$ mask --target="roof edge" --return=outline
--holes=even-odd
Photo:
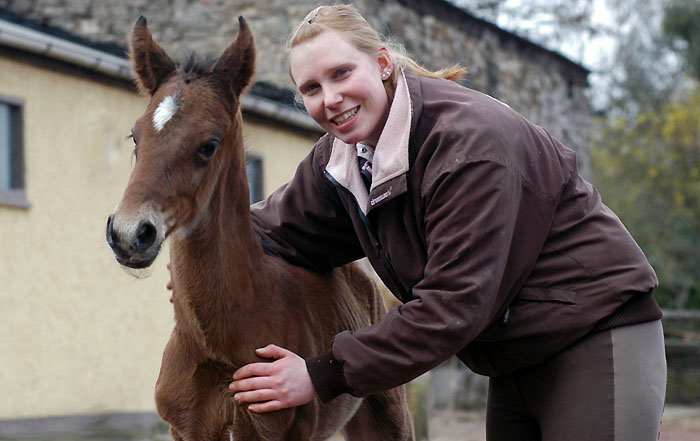
[[[9,47],[84,68],[117,79],[131,82],[134,77],[129,58],[124,57],[126,50],[111,50],[107,52],[95,46],[88,40],[77,38],[64,38],[69,34],[63,31],[57,33],[53,31],[49,32],[38,24],[29,25],[29,20],[8,19],[4,11],[0,10],[0,45]],[[317,132],[324,132],[312,118],[289,101],[290,92],[282,90],[266,83],[256,83],[247,95],[243,96],[241,100],[242,110],[276,121],[285,123],[301,129]]]
[[[502,28],[492,22],[479,17],[461,7],[446,0],[396,0],[400,3],[415,10],[420,13],[433,15],[447,22],[454,23],[459,22],[462,27],[465,20],[473,23],[496,34],[500,37],[504,37],[512,41],[518,45],[552,57],[556,59],[569,69],[577,70],[581,74],[586,76],[591,73],[591,70],[579,63],[552,49],[550,49],[527,38]]]

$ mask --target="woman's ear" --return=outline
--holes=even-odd
[[[390,54],[387,48],[383,47],[377,52],[377,60],[379,68],[380,74],[383,81],[389,78],[393,70],[393,62]]]

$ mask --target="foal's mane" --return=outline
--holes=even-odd
[[[206,80],[207,77],[215,78],[214,70],[219,60],[215,55],[209,54],[202,56],[192,51],[185,60],[176,63],[177,69],[175,75],[179,75],[185,84],[189,84],[193,81],[201,79]],[[229,112],[233,110],[231,106],[233,97],[229,88],[221,81],[216,80],[212,82],[206,81],[223,95],[227,97],[223,102]]]
[[[203,56],[198,55],[197,53],[193,51],[189,55],[185,61],[177,63],[178,67],[182,67],[182,74],[192,79],[201,77],[212,72],[214,66],[217,60],[215,56],[210,54]]]

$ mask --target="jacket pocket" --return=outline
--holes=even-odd
[[[584,305],[575,292],[568,290],[533,287],[523,287],[511,302],[502,320],[497,321],[488,328],[469,346],[469,350],[462,353],[462,357],[469,366],[477,372],[492,375],[508,374],[520,369],[538,364],[565,348],[584,335],[591,329],[590,317],[580,311]]]
[[[568,290],[534,287],[527,287],[522,288],[511,302],[501,319],[495,322],[480,335],[476,340],[491,341],[501,341],[553,334],[563,331],[578,320],[577,314],[579,309],[576,292]]]
[[[515,297],[514,301],[522,300],[527,301],[556,302],[570,304],[576,304],[576,293],[573,291],[547,288],[527,287],[523,287]]]

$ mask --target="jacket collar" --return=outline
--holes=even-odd
[[[346,144],[338,138],[334,138],[331,154],[326,170],[337,182],[351,192],[356,199],[361,210],[366,214],[371,210],[406,192],[407,188],[406,175],[409,169],[409,141],[412,130],[415,126],[414,115],[414,107],[406,76],[413,80],[415,76],[414,72],[402,70],[398,77],[395,95],[391,105],[388,117],[375,149],[372,166],[373,172],[372,184],[368,195],[360,174],[357,161],[357,153],[355,145]]]

